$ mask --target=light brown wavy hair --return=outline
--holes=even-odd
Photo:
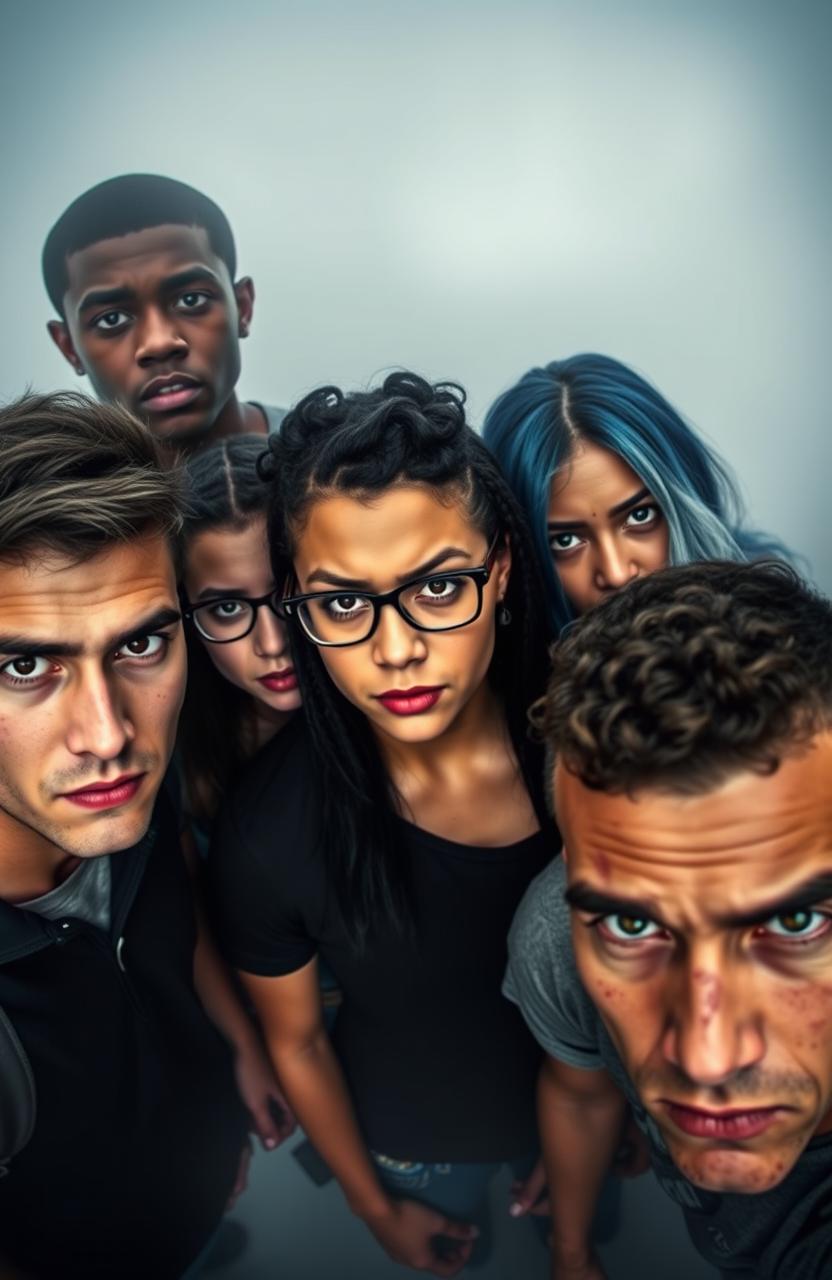
[[[153,532],[168,538],[174,551],[182,519],[181,482],[178,470],[168,467],[159,445],[148,429],[121,406],[101,403],[77,393],[29,394],[0,408],[0,561],[22,563],[33,553],[55,555],[81,563],[111,545]]]
[[[588,787],[609,792],[630,792],[644,785],[688,793],[708,791],[736,771],[774,772],[783,756],[832,723],[832,606],[783,564],[707,562],[666,569],[636,581],[572,624],[552,650],[553,670],[546,695],[533,706],[530,718],[546,742],[551,765],[556,757]]]

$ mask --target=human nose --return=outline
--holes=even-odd
[[[139,329],[139,339],[136,351],[136,360],[142,367],[174,358],[181,358],[188,354],[189,347],[186,339],[178,332],[175,317],[161,308],[151,307],[143,314]]]
[[[108,760],[120,757],[134,737],[134,727],[125,707],[120,702],[103,671],[81,675],[73,695],[66,741],[69,749],[75,755],[91,755],[101,760]]]
[[[664,1041],[665,1058],[683,1071],[690,1081],[703,1087],[715,1087],[727,1083],[738,1073],[758,1063],[765,1054],[762,1013],[755,1005],[741,971],[731,974],[712,956],[697,956],[692,953],[669,1002],[670,1018]]]
[[[638,575],[638,567],[626,550],[613,535],[599,541],[596,548],[594,574],[596,587],[600,590],[617,590]]]
[[[374,660],[381,666],[404,668],[414,661],[420,661],[425,657],[427,652],[423,634],[411,626],[398,612],[391,602],[381,606],[377,627],[372,638]]]
[[[268,603],[261,603],[257,608],[255,623],[253,629],[253,645],[255,653],[261,657],[281,657],[288,648],[288,634],[285,626],[275,613]]]

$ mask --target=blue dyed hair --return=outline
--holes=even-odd
[[[587,441],[614,452],[630,466],[659,504],[668,526],[671,564],[702,560],[744,561],[767,555],[785,559],[788,554],[773,538],[742,528],[743,509],[736,485],[725,464],[695,433],[656,389],[621,362],[599,354],[582,354],[529,370],[515,385],[498,397],[486,415],[483,434],[528,518],[549,597],[551,621],[558,632],[575,617],[553,564],[546,526],[552,476],[568,461],[579,441]]]

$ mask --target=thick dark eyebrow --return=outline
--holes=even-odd
[[[202,589],[195,598],[194,603],[208,599],[220,601],[226,599],[244,599],[248,598],[245,592],[236,588],[227,588],[208,586]]]
[[[209,280],[217,287],[221,287],[219,277],[208,266],[197,265],[183,270],[163,279],[159,285],[159,291],[167,293],[175,292],[200,281]],[[135,292],[126,286],[117,286],[111,289],[91,291],[83,296],[78,305],[79,312],[102,306],[113,306],[134,301],[136,296]]]
[[[406,583],[420,578],[436,569],[449,558],[456,557],[464,557],[470,559],[471,552],[455,547],[445,547],[432,558],[396,579],[397,584]],[[317,569],[307,577],[307,583],[317,582],[364,591],[370,594],[381,594],[374,591],[373,586],[366,580],[347,579],[323,569]]]
[[[616,516],[639,503],[652,496],[648,488],[642,487],[639,491],[609,509],[607,513],[608,518]],[[547,521],[548,531],[570,531],[574,529],[587,527],[587,521]]]
[[[832,897],[832,870],[828,870],[799,886],[786,896],[753,907],[744,912],[720,914],[713,917],[716,923],[725,928],[745,928],[762,924],[776,916],[792,914],[804,910]],[[639,900],[607,894],[597,890],[582,880],[564,890],[564,899],[571,908],[598,916],[619,914],[639,919],[647,919],[672,931],[672,927],[663,920],[657,904],[649,899]]]
[[[29,637],[9,635],[0,635],[0,652],[15,657],[80,657],[84,651],[82,646],[58,642],[41,641],[33,642]],[[117,649],[135,639],[141,638],[180,621],[181,615],[180,611],[171,607],[166,607],[157,610],[135,626],[108,639],[104,647],[105,651]]]
[[[794,889],[786,897],[760,904],[740,913],[726,915],[717,917],[719,923],[729,927],[746,927],[761,924],[778,915],[787,915],[806,909],[832,897],[832,869],[822,873]]]
[[[657,904],[649,899],[639,900],[607,894],[595,889],[583,881],[578,881],[564,890],[564,899],[571,908],[598,916],[619,914],[638,919],[648,919],[664,926]]]

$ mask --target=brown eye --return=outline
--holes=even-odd
[[[115,654],[116,658],[125,658],[148,659],[160,657],[166,649],[169,643],[169,637],[165,635],[155,634],[151,635],[136,637],[126,642]]]

